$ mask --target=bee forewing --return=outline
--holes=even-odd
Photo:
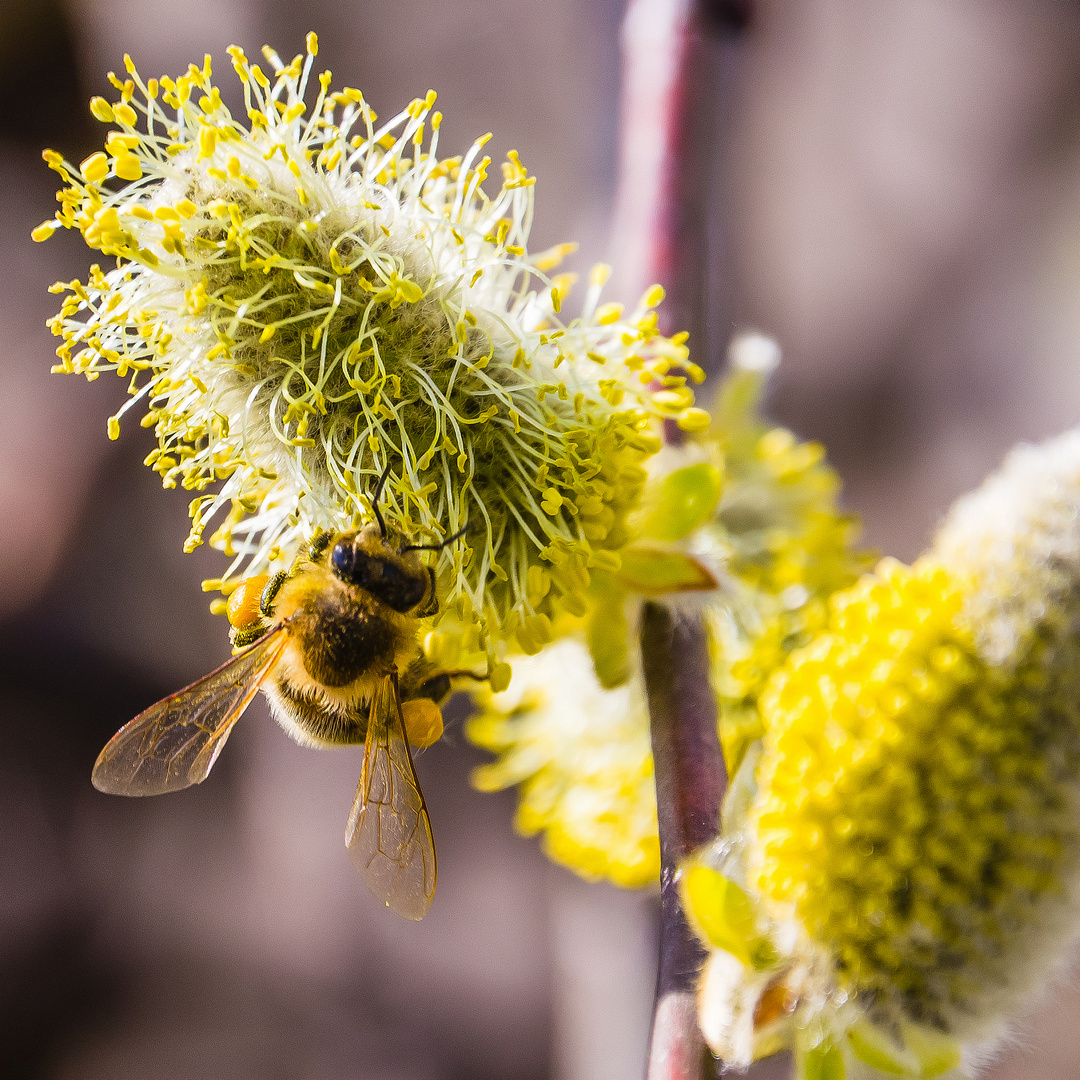
[[[377,688],[371,704],[362,774],[346,830],[346,844],[352,859],[372,893],[398,915],[411,920],[420,920],[430,907],[435,892],[437,875],[436,854],[428,812],[414,769],[404,729],[396,676],[389,676]]]
[[[275,665],[288,641],[286,627],[280,626],[212,672],[152,706],[125,725],[102,750],[94,766],[91,780],[97,789],[110,794],[145,796],[180,790],[205,780],[234,725]]]

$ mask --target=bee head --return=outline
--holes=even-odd
[[[361,588],[394,610],[403,614],[411,612],[432,594],[434,588],[433,575],[413,551],[401,552],[392,543],[391,538],[384,538],[378,525],[368,525],[357,532],[344,534],[337,538],[330,551],[329,566],[334,575],[345,584]]]

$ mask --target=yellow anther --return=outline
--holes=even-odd
[[[577,243],[563,243],[532,257],[533,264],[538,270],[545,272],[556,267],[569,255],[574,253],[578,248]]]
[[[199,129],[198,143],[200,159],[210,158],[214,153],[217,143],[217,132],[213,127],[204,126]]]
[[[656,308],[664,299],[666,294],[662,286],[655,284],[648,289],[642,298],[641,302],[641,306],[647,309]]]
[[[127,153],[115,158],[113,165],[113,170],[116,176],[127,181],[139,180],[143,175],[142,164],[139,158],[133,154]]]
[[[126,151],[131,151],[137,148],[140,142],[139,136],[135,134],[127,134],[115,131],[110,131],[107,137],[105,145],[107,152],[118,156]]]
[[[500,693],[508,688],[511,680],[512,672],[511,666],[505,662],[501,662],[494,665],[489,676],[489,684],[493,693]]]
[[[527,170],[521,162],[518,151],[516,150],[510,150],[507,155],[507,166],[504,170],[504,178],[508,181],[513,181],[523,179],[528,175]]]
[[[565,501],[559,490],[553,487],[549,487],[543,492],[542,503],[542,507],[546,513],[553,515],[557,513]]]
[[[559,312],[563,301],[570,291],[577,278],[576,274],[569,273],[558,275],[552,279],[552,287],[551,294],[554,311]]]
[[[114,121],[114,112],[112,107],[107,100],[99,96],[96,96],[90,100],[90,110],[93,116],[98,120],[104,123],[110,123]]]
[[[609,325],[618,321],[622,314],[623,310],[623,305],[616,302],[610,302],[600,306],[596,309],[594,317],[596,322],[601,325]]]
[[[95,184],[99,183],[108,175],[109,165],[107,156],[102,152],[97,152],[84,160],[79,167],[83,177],[88,183]]]
[[[681,429],[688,432],[699,432],[707,430],[711,422],[710,414],[704,409],[696,407],[692,407],[685,410],[677,421],[677,426]]]

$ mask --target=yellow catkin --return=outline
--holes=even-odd
[[[268,49],[269,75],[251,63],[239,47],[228,50],[247,105],[245,117],[231,114],[205,63],[174,79],[144,82],[131,63],[117,102],[94,99],[90,110],[101,122],[120,124],[78,169],[50,151],[45,158],[64,181],[58,213],[33,233],[42,240],[60,228],[77,230],[105,258],[87,280],[59,286],[67,295],[50,328],[60,341],[58,370],[95,378],[104,370],[132,377],[130,406],[146,407],[160,446],[150,464],[166,486],[207,493],[186,545],[201,544],[203,521],[225,519],[208,537],[234,559],[224,577],[263,572],[287,562],[316,530],[352,528],[373,517],[373,489],[389,465],[380,513],[400,533],[427,545],[468,529],[436,557],[444,600],[470,595],[476,623],[497,639],[540,647],[559,611],[581,608],[581,587],[558,583],[534,604],[526,597],[528,572],[613,554],[628,540],[627,528],[664,420],[703,423],[686,387],[652,385],[688,358],[683,341],[657,333],[654,290],[634,312],[597,314],[601,279],[594,278],[579,317],[560,319],[573,275],[549,277],[527,250],[533,210],[533,180],[512,151],[497,192],[484,192],[486,134],[462,157],[439,157],[440,120],[429,92],[382,127],[358,90],[332,91],[329,72],[313,77],[316,41],[309,35],[307,53],[288,65]],[[601,499],[606,512],[581,520],[574,510],[580,498]]]
[[[482,790],[497,790],[516,784],[521,785],[516,827],[526,835],[543,833],[545,852],[553,859],[589,879],[604,878],[629,889],[656,883],[660,871],[654,779],[643,690],[637,682],[608,691],[598,683],[585,643],[574,636],[560,639],[532,657],[513,657],[511,682],[502,694],[481,690],[476,696],[481,711],[466,724],[469,740],[499,755],[497,760],[476,770],[472,781]]]
[[[732,369],[719,389],[712,435],[724,454],[724,491],[716,516],[719,543],[728,554],[728,568],[740,581],[743,603],[751,605],[754,616],[732,619],[726,607],[713,608],[710,620],[714,650],[714,681],[719,697],[722,737],[729,771],[734,774],[748,746],[763,733],[757,699],[770,676],[793,650],[809,642],[825,623],[829,595],[852,584],[873,559],[855,546],[860,529],[857,519],[839,509],[840,477],[826,462],[821,444],[800,442],[791,432],[765,423],[757,412],[765,381],[758,354],[763,350],[776,352],[775,344],[759,335],[748,335],[732,344]]]
[[[1034,631],[1007,667],[987,664],[962,617],[966,582],[929,557],[910,568],[889,560],[851,589],[833,598],[827,630],[790,658],[760,698],[767,734],[758,776],[760,790],[749,819],[751,880],[777,918],[791,913],[807,937],[834,958],[837,985],[879,1010],[948,1031],[962,1027],[1012,977],[1016,956],[1009,944],[1022,942],[1044,916],[1043,901],[1063,898],[1079,840],[1070,796],[1080,768],[1080,699],[1061,692],[1054,670],[1046,668],[1046,635]]]

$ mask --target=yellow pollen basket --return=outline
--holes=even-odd
[[[441,738],[444,728],[441,711],[433,700],[426,698],[421,698],[402,702],[402,716],[409,743],[415,748],[425,748],[435,743]]]
[[[269,575],[256,575],[243,580],[229,598],[226,613],[230,624],[236,628],[248,627],[260,618],[261,595],[269,579]]]

